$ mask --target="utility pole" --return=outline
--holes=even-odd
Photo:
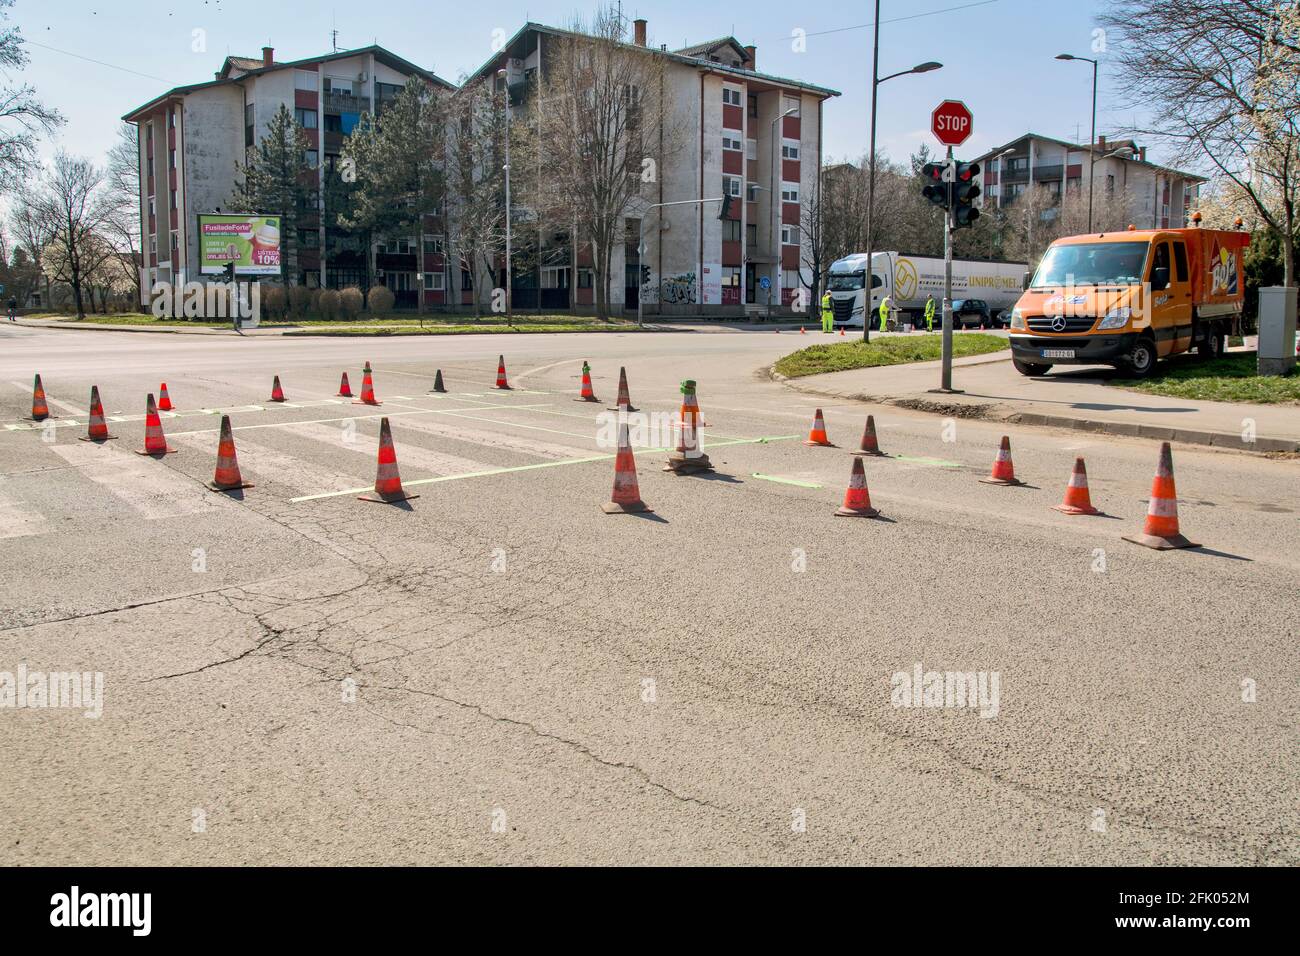
[[[941,392],[952,392],[952,341],[953,331],[952,282],[953,236],[954,225],[953,218],[953,184],[955,180],[955,163],[953,155],[953,147],[949,146],[947,150],[947,161],[944,174],[948,196],[944,217],[945,223],[944,247],[945,263],[945,281],[942,320],[941,355],[942,370],[941,375]]]

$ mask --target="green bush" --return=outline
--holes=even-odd
[[[395,295],[384,285],[374,285],[367,294],[368,309],[372,314],[391,312],[395,304]]]
[[[339,316],[341,308],[341,299],[340,294],[337,290],[327,289],[320,292],[318,307],[318,312],[323,318],[333,320]]]
[[[284,288],[278,284],[263,282],[261,286],[261,308],[264,319],[278,319],[283,317],[287,309],[288,299]]]
[[[311,307],[312,291],[306,287],[297,285],[291,287],[289,291],[289,303],[292,313],[296,317],[303,317]]]
[[[364,302],[362,293],[359,288],[352,286],[344,289],[340,294],[340,312],[345,319],[355,318],[362,310]]]

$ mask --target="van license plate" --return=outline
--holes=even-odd
[[[1075,358],[1075,349],[1044,349],[1040,351],[1043,358]]]

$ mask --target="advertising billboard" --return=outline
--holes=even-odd
[[[235,275],[253,276],[260,275],[279,275],[281,269],[280,220],[279,216],[207,214],[199,214],[198,219],[200,273],[204,275],[221,274],[229,262],[235,262]]]

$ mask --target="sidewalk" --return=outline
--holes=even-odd
[[[852,370],[789,380],[771,373],[788,387],[807,394],[891,405],[952,416],[1059,427],[1260,452],[1300,453],[1300,408],[1294,405],[1254,405],[1190,400],[1145,394],[1103,384],[1116,374],[1108,369],[1059,367],[1039,379],[1020,375],[1012,366],[1009,352],[954,360],[952,382],[963,394],[933,393],[940,383],[940,362],[930,362]],[[1254,423],[1255,441],[1242,440],[1251,419]]]

